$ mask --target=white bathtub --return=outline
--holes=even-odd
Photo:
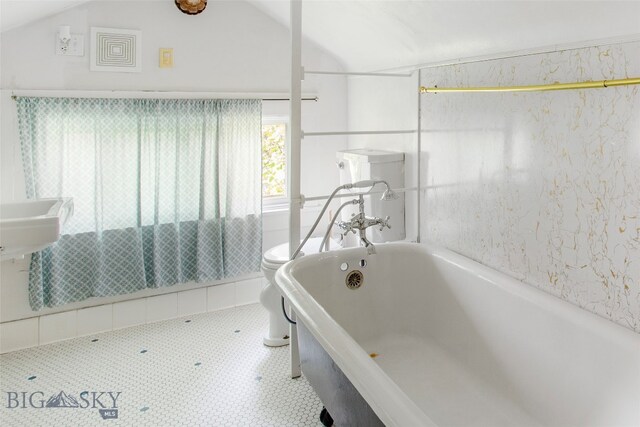
[[[277,272],[276,281],[298,318],[386,426],[427,426],[640,426],[640,335],[452,252],[426,244],[395,243],[376,246],[377,254],[368,256],[362,248],[310,255],[287,264]],[[347,288],[344,277],[353,270],[360,270],[365,278],[362,286],[354,290]],[[302,359],[302,371],[313,369]],[[350,267],[341,272],[340,265],[346,262]],[[364,268],[358,265],[363,258],[367,263]],[[312,383],[317,390],[327,386]]]

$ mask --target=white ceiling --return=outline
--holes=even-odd
[[[303,31],[305,36],[337,57],[352,71],[385,69],[507,52],[552,45],[640,34],[640,1],[536,1],[499,1],[357,0],[303,0]],[[0,27],[3,31],[59,12],[90,0],[0,0]],[[285,26],[289,23],[289,2],[285,0],[246,0]]]
[[[640,1],[505,1],[351,0],[304,0],[303,5],[303,29],[304,35],[337,56],[351,71],[386,69],[508,52],[539,47],[630,35],[640,35]],[[287,1],[247,0],[283,24],[288,25],[289,14]]]
[[[73,7],[90,0],[0,0],[0,28],[2,32],[25,24],[57,13],[69,8]]]

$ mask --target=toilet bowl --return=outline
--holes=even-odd
[[[264,307],[269,313],[269,327],[268,332],[263,341],[266,346],[275,347],[289,345],[289,325],[282,312],[281,299],[281,295],[275,283],[275,274],[279,267],[289,261],[289,247],[288,242],[274,247],[264,253],[261,265],[261,269],[266,279],[266,283],[261,292],[260,297],[260,301]],[[318,253],[322,237],[310,238],[305,245],[301,253],[305,254]],[[335,250],[341,247],[335,240],[330,240],[330,250]]]

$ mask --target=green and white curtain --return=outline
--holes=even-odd
[[[31,307],[36,310],[94,297],[111,296],[191,281],[204,282],[259,271],[261,252],[261,100],[174,100],[140,99],[50,98],[19,97],[17,101],[20,137],[28,198],[74,197],[75,211],[58,243],[32,256],[29,285]]]

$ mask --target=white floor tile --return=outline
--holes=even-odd
[[[7,408],[6,404],[0,405],[1,425],[14,426],[87,425],[162,426],[321,426],[317,418],[323,406],[304,377],[293,380],[289,376],[289,347],[269,348],[261,344],[267,327],[268,315],[260,305],[255,304],[104,333],[93,337],[84,337],[45,346],[13,352],[0,356],[1,367],[0,388],[4,391],[42,392],[45,400],[62,392],[81,403],[80,396],[89,397],[93,391],[120,392],[117,402],[118,420],[103,421],[97,409],[76,407],[35,409]],[[101,399],[111,407],[111,400],[105,396]]]
[[[174,318],[178,316],[177,308],[177,293],[169,293],[171,294],[160,295],[146,298],[146,322],[150,323]]]
[[[200,288],[178,292],[178,316],[184,316],[194,314],[203,313],[207,311],[207,288]]]
[[[0,324],[0,353],[4,353],[36,346],[38,345],[39,323],[37,318],[27,319],[4,323]]]
[[[77,325],[76,320],[77,314],[76,310],[41,316],[39,322],[39,345],[46,344],[68,339],[73,338],[77,336]]]
[[[235,283],[225,283],[225,284],[207,287],[207,311],[214,311],[236,306],[235,305]]]
[[[146,299],[135,299],[137,300],[132,300],[115,303],[113,305],[113,330],[139,325],[146,323]]]
[[[77,310],[77,336],[83,336],[95,334],[112,330],[113,326],[113,309],[111,304],[108,304],[99,306],[86,308]]]

